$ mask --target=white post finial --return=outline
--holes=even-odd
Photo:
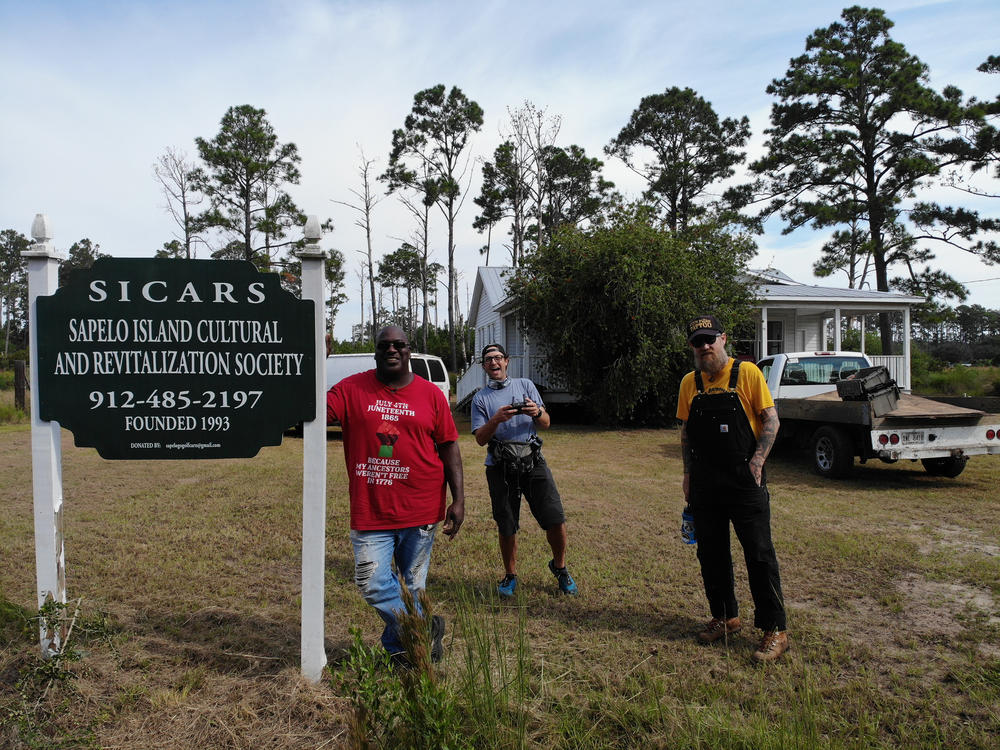
[[[318,242],[322,236],[322,229],[318,217],[315,215],[309,215],[307,218],[304,229],[304,238],[311,244]]]
[[[316,215],[308,215],[304,227],[304,244],[300,249],[295,251],[295,255],[300,258],[315,258],[326,259],[326,253],[321,248],[319,243],[322,237],[322,228],[319,220]]]
[[[50,258],[60,261],[67,259],[65,253],[56,250],[51,243],[52,234],[48,218],[45,214],[36,214],[31,226],[31,234],[34,240],[34,244],[20,254],[25,258]]]
[[[41,244],[48,242],[52,237],[48,219],[46,215],[38,213],[35,217],[32,224],[31,234],[36,243]]]

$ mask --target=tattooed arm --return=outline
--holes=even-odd
[[[780,424],[775,407],[767,407],[761,411],[762,429],[757,441],[757,448],[749,463],[751,472],[757,484],[761,485],[762,471],[765,461],[774,445]]]

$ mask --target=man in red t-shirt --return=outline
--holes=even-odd
[[[457,429],[447,399],[436,386],[409,371],[410,347],[406,334],[397,326],[383,328],[376,337],[375,369],[347,377],[332,387],[327,394],[327,419],[341,422],[349,484],[352,544],[355,558],[355,582],[367,602],[376,609],[385,623],[381,641],[389,655],[400,655],[403,649],[399,639],[397,613],[404,610],[399,581],[392,563],[415,598],[425,585],[435,533],[442,519],[444,534],[453,539],[464,520],[464,484]],[[431,625],[433,661],[441,659],[444,618],[434,615]],[[446,483],[452,494],[452,504],[445,508]]]

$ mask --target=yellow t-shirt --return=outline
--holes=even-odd
[[[743,361],[740,365],[736,389],[755,436],[759,438],[762,428],[760,414],[763,409],[775,406],[774,402],[761,371],[754,363]],[[691,403],[697,392],[693,370],[684,377],[680,386],[676,417],[682,421],[688,421]],[[703,371],[702,375],[704,393],[728,390],[729,381],[734,359],[730,357],[727,363],[714,379],[709,379]]]

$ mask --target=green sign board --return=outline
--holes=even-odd
[[[57,422],[73,432],[76,446],[95,447],[105,459],[185,459],[251,457],[263,446],[280,444],[283,430],[316,417],[314,302],[300,300],[281,288],[277,274],[260,272],[246,261],[100,258],[89,270],[77,271],[68,284],[53,295],[37,299],[39,418]]]

